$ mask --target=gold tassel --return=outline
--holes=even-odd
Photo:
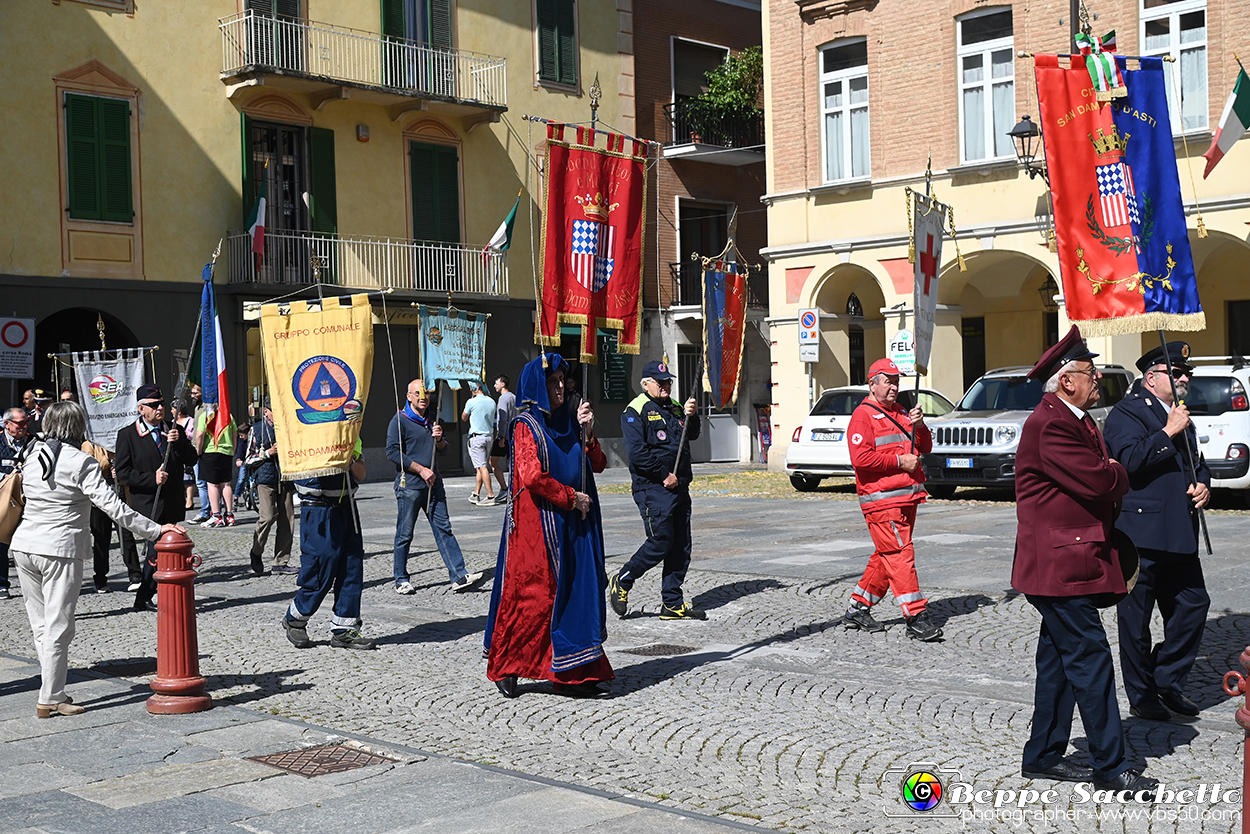
[[[912,189],[909,187],[904,190],[905,202],[905,209],[907,216],[909,234],[908,235],[908,261],[911,265],[916,263],[916,251],[914,239],[912,200]]]
[[[967,268],[966,263],[961,253],[957,237],[957,233],[955,223],[953,206],[948,204],[948,218],[951,236],[956,248],[958,268],[960,272],[966,272]]]
[[[1058,253],[1057,240],[1054,229],[1049,229],[1047,234],[1048,242],[1048,248],[1051,253]]]
[[[1201,214],[1200,211],[1197,215],[1197,230],[1199,238],[1208,238],[1208,232]]]

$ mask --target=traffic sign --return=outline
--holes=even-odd
[[[34,377],[34,356],[35,320],[26,318],[0,318],[0,378],[19,379],[29,379]]]
[[[800,345],[818,345],[820,340],[819,315],[819,309],[807,308],[798,310],[798,319],[799,327],[798,332]]]

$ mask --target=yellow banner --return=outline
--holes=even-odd
[[[366,294],[328,298],[320,302],[297,301],[286,304],[268,304],[261,307],[262,353],[270,389],[282,479],[293,480],[337,473],[348,467],[359,435],[370,385],[373,356],[372,312]]]

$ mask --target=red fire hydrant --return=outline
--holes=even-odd
[[[203,692],[207,680],[199,674],[197,633],[195,615],[193,583],[197,574],[193,569],[201,564],[200,556],[192,554],[193,543],[185,534],[169,532],[156,543],[157,569],[154,576],[158,586],[158,631],[157,676],[150,684],[155,693],[147,701],[148,712],[155,714],[183,714],[209,710],[212,706],[212,698]]]
[[[1243,806],[1241,817],[1243,834],[1250,834],[1250,816],[1247,812],[1250,808],[1250,754],[1250,711],[1245,700],[1235,713],[1235,720],[1245,733],[1243,744],[1243,786],[1242,790]],[[1240,654],[1239,662],[1247,672],[1247,676],[1235,671],[1226,672],[1223,682],[1223,688],[1229,696],[1246,696],[1250,683],[1250,646]]]

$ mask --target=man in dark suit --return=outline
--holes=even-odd
[[[183,468],[196,462],[196,452],[190,440],[179,426],[164,421],[165,411],[164,400],[158,386],[148,384],[140,387],[137,392],[139,419],[117,433],[114,465],[117,481],[125,487],[129,506],[160,524],[181,522],[185,519],[185,499],[181,474]],[[143,579],[136,593],[134,609],[139,611],[152,609],[151,601],[157,591],[153,577],[156,555],[154,543],[149,543],[143,571]],[[167,464],[166,444],[173,444]]]
[[[1065,338],[1045,353],[1028,376],[1044,384],[1045,396],[1024,425],[1015,463],[1018,528],[1011,586],[1024,594],[1042,617],[1036,660],[1035,701],[1031,735],[1023,750],[1022,775],[1028,778],[1094,782],[1097,788],[1153,794],[1158,784],[1128,763],[1115,687],[1113,661],[1099,611],[1100,596],[1125,594],[1126,584],[1113,538],[1113,504],[1130,488],[1126,469],[1108,455],[1103,439],[1087,410],[1099,401],[1099,372],[1090,361],[1094,358],[1074,325]],[[1074,711],[1079,704],[1092,767],[1079,766],[1065,759]]]
[[[1210,472],[1198,448],[1196,433],[1184,403],[1192,366],[1188,363],[1189,345],[1176,341],[1149,351],[1136,364],[1143,374],[1140,390],[1118,403],[1106,420],[1105,435],[1110,452],[1128,471],[1131,485],[1116,525],[1134,541],[1140,557],[1140,576],[1132,592],[1118,606],[1121,669],[1132,715],[1145,719],[1165,721],[1174,713],[1197,717],[1201,708],[1183,694],[1184,684],[1198,652],[1210,603],[1198,555],[1198,511],[1210,501]],[[1152,648],[1150,622],[1156,602],[1164,622],[1163,642]],[[1191,483],[1182,444],[1189,444],[1189,453],[1196,466],[1197,485]],[[1180,402],[1174,402],[1168,357]]]

